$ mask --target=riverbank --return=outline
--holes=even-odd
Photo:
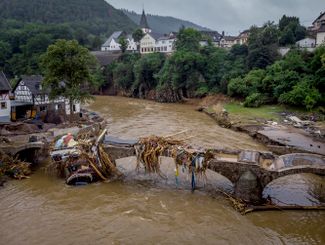
[[[233,130],[246,133],[259,142],[265,145],[271,151],[280,155],[294,153],[308,153],[325,154],[325,124],[321,114],[310,113],[276,105],[264,106],[257,108],[245,108],[237,102],[231,101],[225,97],[220,97],[212,98],[203,99],[199,104],[198,110],[208,115],[212,118],[222,127]]]
[[[47,159],[50,150],[55,140],[63,135],[71,134],[78,138],[82,137],[85,135],[89,136],[98,134],[100,130],[106,127],[106,121],[96,113],[82,109],[82,116],[71,122],[65,122],[61,124],[55,124],[45,123],[41,121],[32,121],[30,120],[5,124],[0,124],[0,186],[4,184],[8,179],[8,177],[18,179],[27,178],[31,173],[31,168],[43,162]]]

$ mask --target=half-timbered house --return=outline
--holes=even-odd
[[[3,122],[10,122],[11,105],[10,96],[11,88],[10,84],[5,75],[1,70],[0,75],[0,123]]]
[[[15,113],[17,118],[35,118],[37,114],[39,114],[47,111],[51,111],[65,114],[66,115],[70,115],[70,111],[69,100],[63,97],[52,100],[49,97],[49,90],[42,87],[42,83],[43,77],[39,75],[34,75],[32,76],[22,76],[22,79],[18,82],[13,91],[15,98],[15,102],[16,104],[15,109]],[[80,113],[80,103],[75,102],[73,105],[73,114]]]

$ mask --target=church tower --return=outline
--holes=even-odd
[[[143,10],[140,22],[140,26],[143,32],[146,33],[151,33],[151,30],[148,24],[147,18],[145,13],[144,8]]]

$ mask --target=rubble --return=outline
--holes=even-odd
[[[82,185],[100,180],[105,181],[113,177],[121,178],[122,174],[117,169],[110,159],[108,155],[103,149],[101,143],[107,131],[105,129],[97,138],[95,132],[90,132],[86,136],[79,132],[78,136],[75,138],[71,133],[63,136],[55,142],[55,145],[51,153],[52,163],[51,167],[57,170],[59,176],[66,178],[66,183],[70,185]]]
[[[31,163],[29,163],[21,161],[17,158],[15,158],[4,153],[5,152],[0,151],[0,178],[3,176],[7,176],[16,179],[23,179],[28,178],[28,177],[31,173]]]

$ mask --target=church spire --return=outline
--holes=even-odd
[[[149,26],[148,23],[144,8],[143,9],[142,14],[140,22],[140,26],[142,30],[146,33],[150,32],[151,31]]]

